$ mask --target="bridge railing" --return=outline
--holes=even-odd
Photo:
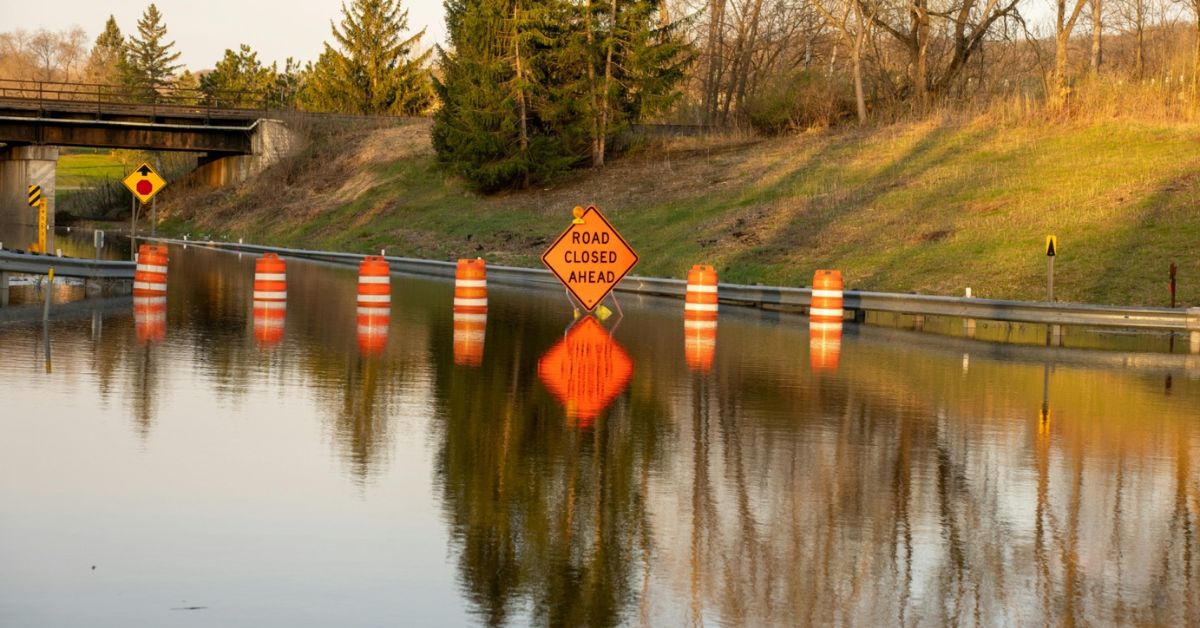
[[[263,91],[209,91],[193,88],[166,87],[162,88],[134,88],[119,85],[11,79],[0,78],[0,99],[14,99],[36,104],[40,112],[53,107],[64,107],[81,111],[94,111],[99,115],[125,106],[143,109],[149,107],[152,115],[168,114],[172,111],[203,112],[209,116],[226,112],[244,112],[265,113],[272,106],[271,93]]]

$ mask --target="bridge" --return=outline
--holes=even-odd
[[[9,242],[9,248],[23,247],[36,239],[37,211],[26,204],[26,186],[40,184],[49,202],[48,223],[53,228],[56,165],[60,146],[194,152],[200,155],[198,168],[188,179],[205,185],[218,186],[240,181],[268,166],[292,149],[293,139],[267,94],[252,92],[222,92],[210,95],[198,90],[173,88],[137,94],[113,85],[0,79],[0,198],[0,243]]]

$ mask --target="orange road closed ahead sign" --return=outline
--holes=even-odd
[[[594,206],[589,206],[585,211],[576,206],[574,221],[542,256],[542,261],[557,277],[586,310],[592,311],[637,263],[638,257],[629,245]]]
[[[123,179],[124,184],[142,204],[147,203],[160,191],[166,186],[166,182],[148,163],[144,163]]]

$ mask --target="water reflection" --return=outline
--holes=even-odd
[[[565,408],[567,418],[581,427],[588,427],[627,386],[633,371],[633,364],[625,350],[613,340],[608,330],[593,316],[585,315],[573,324],[560,342],[553,346],[539,361],[538,370],[541,380],[560,400]]]
[[[1200,369],[1179,357],[1165,366],[1055,349],[1008,349],[857,327],[838,347],[835,370],[819,370],[805,319],[777,313],[769,324],[731,308],[721,313],[722,352],[700,355],[681,334],[679,303],[630,298],[618,333],[587,316],[564,333],[562,295],[491,288],[487,352],[466,353],[450,283],[392,276],[384,342],[363,351],[355,269],[289,263],[287,337],[261,352],[251,258],[172,248],[171,278],[162,314],[119,313],[51,323],[55,373],[44,376],[38,363],[41,323],[0,326],[0,373],[4,378],[1,461],[34,449],[40,474],[7,462],[0,487],[0,575],[0,609],[34,592],[28,565],[48,564],[50,589],[72,581],[39,551],[60,545],[85,554],[109,543],[147,542],[144,530],[111,527],[81,541],[53,526],[13,527],[25,515],[43,522],[102,519],[126,512],[165,514],[155,477],[201,478],[218,486],[187,514],[225,531],[219,538],[187,534],[188,546],[223,555],[257,552],[237,584],[242,595],[284,591],[311,613],[324,607],[312,594],[351,580],[358,617],[380,623],[429,597],[444,605],[427,623],[458,624],[457,600],[482,624],[723,625],[1103,624],[1197,625],[1196,549],[1200,483],[1191,462],[1200,444]],[[432,547],[454,577],[419,591],[395,584],[414,559],[386,552],[409,539]],[[96,468],[130,467],[120,499],[95,500],[96,487],[69,473],[85,459]],[[18,419],[52,388],[74,406],[52,425]],[[74,433],[105,429],[110,407],[120,416],[118,437],[87,441],[86,456],[67,446]],[[326,548],[325,560],[296,566],[282,579],[268,566]],[[167,552],[147,557],[147,570],[174,574],[180,564]],[[221,474],[236,443],[255,463]],[[266,537],[237,533],[278,509]],[[119,592],[86,608],[104,616],[121,605]],[[298,483],[296,472],[317,457],[319,472]],[[71,609],[74,596],[61,595],[45,609]],[[286,613],[253,623],[305,623]],[[300,484],[304,508],[284,510]],[[54,489],[29,497],[43,474]],[[422,516],[434,523],[414,531],[405,524]],[[354,567],[332,576],[339,559]]]

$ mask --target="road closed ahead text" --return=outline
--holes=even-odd
[[[633,250],[594,207],[588,207],[543,255],[543,262],[549,267],[586,309],[592,310],[637,262],[637,257]]]

